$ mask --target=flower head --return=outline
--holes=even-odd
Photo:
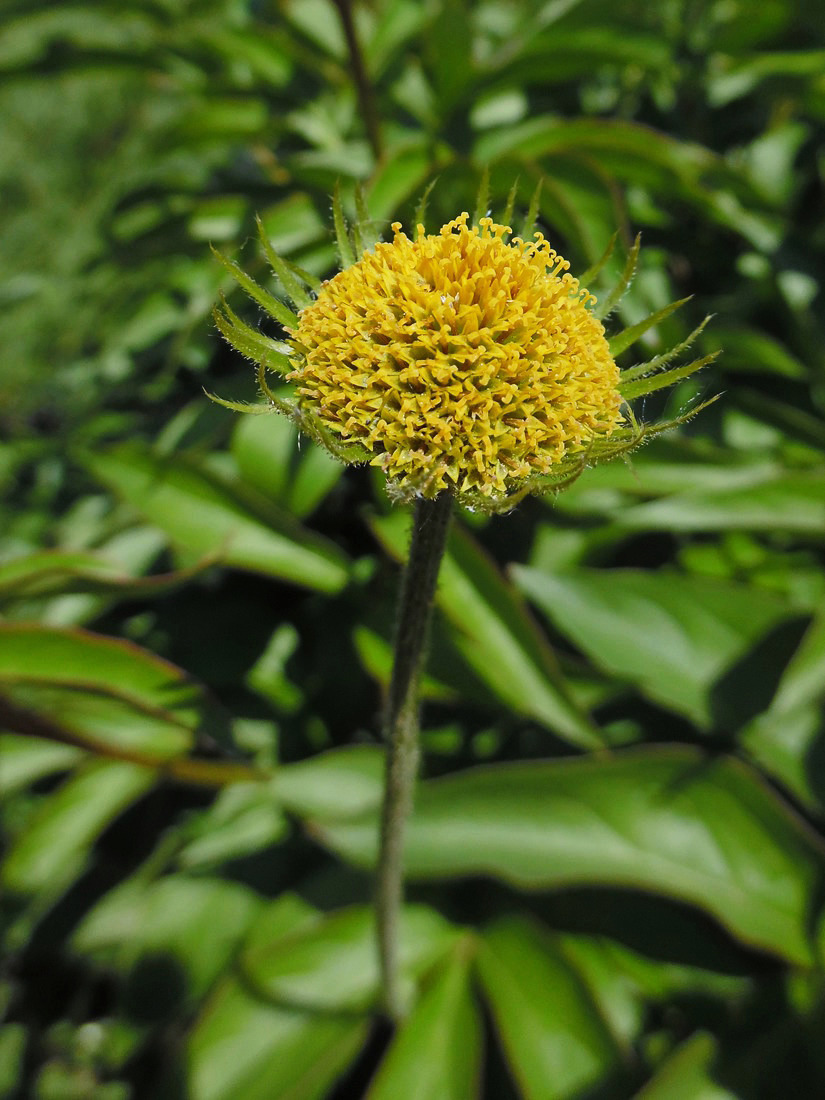
[[[298,399],[334,437],[363,447],[396,485],[431,497],[444,491],[501,500],[535,475],[549,475],[564,457],[585,450],[595,437],[608,437],[621,419],[618,370],[610,354],[603,327],[587,307],[593,299],[566,271],[569,265],[553,251],[539,232],[534,242],[504,239],[513,231],[486,218],[470,229],[466,212],[444,226],[438,235],[426,235],[422,225],[412,241],[393,223],[394,236],[322,286],[315,301],[299,313],[299,326],[291,333],[296,349],[290,380],[296,381]]]
[[[592,462],[628,450],[653,430],[638,426],[625,399],[671,383],[705,364],[707,358],[673,370],[662,370],[699,330],[676,350],[620,374],[613,355],[681,303],[675,303],[610,342],[594,310],[596,300],[568,271],[569,266],[538,232],[529,243],[487,217],[471,227],[465,212],[429,236],[420,224],[413,240],[394,222],[392,241],[378,243],[355,260],[337,203],[336,224],[342,257],[354,261],[309,294],[299,272],[276,255],[261,233],[269,260],[299,311],[295,313],[260,287],[230,261],[222,260],[244,287],[287,330],[287,342],[274,341],[244,323],[225,305],[215,316],[220,329],[235,347],[259,363],[259,380],[269,405],[295,418],[301,427],[343,460],[368,462],[384,469],[390,486],[401,499],[448,491],[465,504],[495,510],[509,507],[526,492],[559,488]],[[273,395],[266,382],[266,370],[277,370],[296,386],[293,402]],[[623,279],[629,283],[638,250],[638,241]]]

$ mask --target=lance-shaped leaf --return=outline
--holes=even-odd
[[[616,306],[621,300],[629,287],[636,272],[641,244],[641,236],[640,233],[635,239],[634,243],[629,252],[623,271],[617,284],[597,306],[594,311],[595,315],[601,319],[605,318]]]
[[[367,1100],[397,1100],[402,1096],[408,1100],[473,1100],[477,1097],[481,1050],[481,1021],[470,983],[470,963],[474,945],[468,936],[458,942],[448,958],[429,979],[423,994],[398,1032],[367,1094]]]
[[[647,331],[665,319],[691,299],[687,297],[671,303],[639,322],[623,330],[608,340],[611,354],[615,357],[632,345]]]
[[[684,340],[678,343],[671,348],[647,361],[625,369],[621,373],[621,383],[630,382],[661,369],[669,364],[691,345],[704,329],[711,319],[709,314]],[[677,307],[688,299],[684,299],[672,305]],[[621,333],[617,339],[626,333]],[[625,347],[631,345],[626,343]],[[624,332],[632,331],[629,329]]]
[[[253,300],[271,316],[287,329],[292,330],[298,327],[298,317],[287,306],[264,289],[253,279],[235,262],[224,256],[216,250],[212,249],[213,253],[219,261]]]
[[[256,222],[260,239],[267,259],[273,271],[278,277],[285,291],[295,305],[302,308],[310,304],[313,299],[305,287],[292,270],[273,248],[260,217],[256,215]]]
[[[342,270],[352,265],[355,261],[355,255],[344,215],[340,197],[340,184],[336,182],[332,203],[334,229],[341,267]]]
[[[221,308],[215,308],[213,316],[216,326],[224,337],[240,354],[256,363],[263,363],[267,368],[285,375],[293,369],[289,357],[291,350],[287,344],[267,337],[241,320],[228,304],[225,298],[221,295]]]
[[[619,391],[625,400],[631,400],[671,386],[691,376],[716,359],[720,353],[714,352],[703,357],[698,358],[687,364],[656,374],[652,374],[628,383],[620,382]]]

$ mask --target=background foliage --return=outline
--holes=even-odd
[[[366,132],[339,10],[330,0],[49,2],[3,4],[0,175],[2,198],[0,653],[4,930],[0,1094],[49,1100],[325,1098],[786,1097],[824,1094],[822,953],[825,643],[825,379],[820,305],[825,42],[817,7],[783,0],[550,1],[375,0],[354,9],[381,132],[378,158]],[[578,273],[597,259],[617,226],[624,249],[643,231],[643,268],[619,310],[625,324],[688,294],[693,299],[646,338],[649,352],[681,340],[710,311],[701,351],[725,350],[711,370],[641,411],[648,418],[722,390],[725,396],[693,423],[622,462],[591,471],[556,501],[527,501],[505,518],[460,517],[443,570],[425,717],[426,770],[411,831],[404,957],[414,1010],[394,1038],[371,1021],[376,981],[369,906],[382,759],[374,731],[389,671],[392,607],[407,526],[368,469],[343,471],[276,418],[238,418],[206,401],[201,388],[250,399],[254,380],[216,336],[209,313],[220,289],[256,323],[207,247],[239,254],[260,215],[277,250],[321,277],[334,269],[329,199],[337,183],[351,213],[358,181],[380,226],[409,216],[429,180],[432,226],[469,207],[485,164],[498,209],[516,177],[523,207],[542,178],[541,224]],[[241,255],[266,278],[253,244]]]

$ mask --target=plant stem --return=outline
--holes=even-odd
[[[434,500],[418,499],[415,507],[410,552],[403,579],[394,651],[394,660],[384,725],[387,748],[384,799],[382,807],[376,902],[378,944],[383,1008],[389,1019],[398,1020],[404,1013],[399,977],[399,922],[403,893],[403,846],[405,823],[411,809],[419,759],[419,682],[425,658],[432,609],[439,570],[446,543],[453,502],[450,493],[441,493]]]
[[[353,78],[356,88],[361,113],[366,127],[368,139],[376,161],[381,159],[383,148],[374,92],[367,73],[362,52],[357,37],[352,12],[352,0],[333,0],[338,11],[349,50]]]

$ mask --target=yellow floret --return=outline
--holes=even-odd
[[[618,372],[599,321],[588,310],[594,300],[567,271],[568,265],[538,233],[534,242],[503,238],[512,231],[484,217],[478,227],[468,227],[466,212],[443,227],[438,235],[426,235],[421,225],[412,241],[393,223],[394,237],[324,284],[316,300],[299,313],[290,378],[297,383],[298,402],[344,445],[360,444],[400,490],[432,497],[441,491],[500,499],[534,476],[550,474],[562,459],[585,449],[597,437],[607,437],[621,421]]]

